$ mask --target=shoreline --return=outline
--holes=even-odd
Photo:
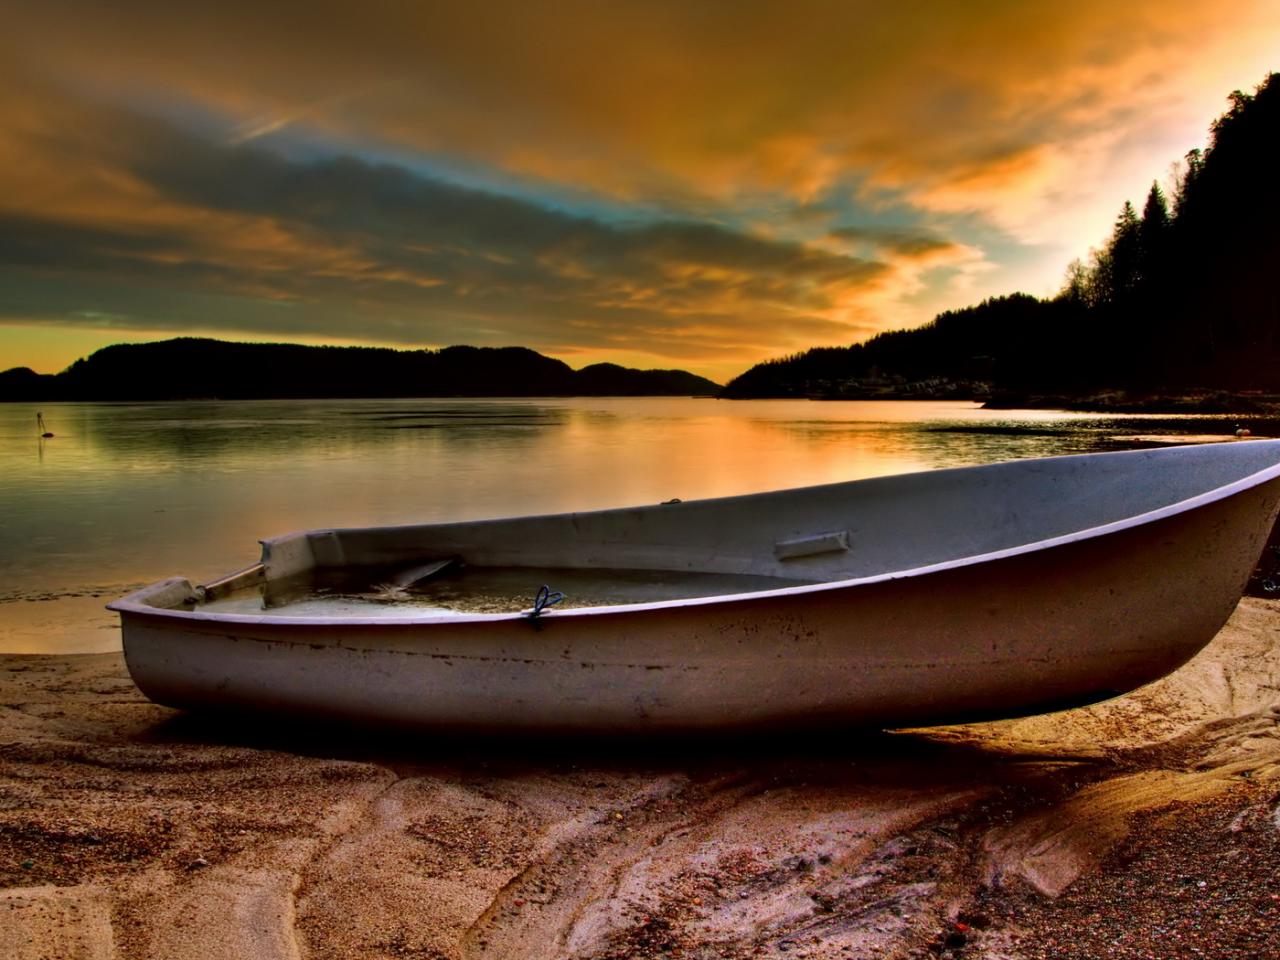
[[[361,732],[192,717],[147,702],[128,679],[120,654],[0,656],[0,948],[16,958],[411,957],[432,958],[860,957],[1174,957],[1280,952],[1280,780],[1280,600],[1246,599],[1210,646],[1176,674],[1117,700],[1064,713],[984,724],[876,734],[833,731],[640,743]]]
[[[601,400],[678,399],[740,401],[806,400],[816,402],[928,402],[949,401],[974,403],[991,410],[1057,410],[1069,412],[1107,414],[1200,415],[1269,420],[1280,416],[1280,396],[1209,391],[1172,394],[1131,394],[1126,391],[1103,391],[1085,395],[1003,391],[992,392],[966,389],[910,390],[872,389],[826,393],[779,395],[729,396],[717,394],[654,393],[650,394],[620,393],[406,394],[402,395],[221,397],[217,396],[174,396],[130,398],[105,398],[71,397],[39,399],[0,397],[0,404],[26,405],[103,404],[138,405],[161,403],[282,403],[439,400],[476,401]]]
[[[1031,390],[993,390],[989,384],[944,381],[903,385],[859,387],[783,395],[720,395],[716,399],[736,401],[771,400],[807,400],[819,402],[857,401],[930,402],[944,401],[971,402],[991,410],[1056,410],[1068,412],[1107,414],[1198,415],[1267,420],[1280,417],[1280,395],[1257,392],[1236,392],[1206,389],[1171,393],[1111,389],[1080,393],[1056,393]]]

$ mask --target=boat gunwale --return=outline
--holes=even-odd
[[[1216,503],[1280,477],[1280,459],[1272,465],[1183,500],[1114,521],[1028,543],[911,568],[846,579],[737,593],[545,611],[538,618],[544,622],[569,618],[616,615],[729,604],[823,593],[929,575],[1024,555],[1119,533]],[[236,613],[215,613],[153,606],[138,599],[163,586],[186,581],[180,576],[158,581],[105,605],[111,611],[158,618],[222,624],[322,628],[345,627],[397,628],[529,621],[528,612],[488,614],[435,614],[423,616],[371,617],[352,616],[332,617],[279,616]],[[935,471],[916,472],[803,487],[686,501],[687,506],[838,487],[898,476],[911,476]],[[1029,464],[1059,460],[1140,454],[1145,451],[1135,450],[1013,460],[951,468],[957,471],[979,470],[1006,464]],[[497,523],[506,520],[575,516],[639,509],[633,506],[578,513],[547,514],[468,521],[479,523]],[[1280,440],[1259,439],[1246,442],[1280,446]],[[1179,449],[1201,449],[1217,445],[1191,444]],[[332,532],[332,527],[298,533]],[[402,525],[403,530],[435,524]],[[362,531],[376,528],[345,528]]]

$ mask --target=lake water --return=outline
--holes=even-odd
[[[578,398],[569,399],[265,401],[104,404],[0,404],[0,652],[91,652],[119,649],[118,621],[101,604],[147,582],[177,574],[198,582],[257,560],[257,539],[302,528],[388,524],[587,509],[724,495],[1015,458],[1115,448],[1115,437],[1139,433],[1231,433],[1236,421],[1226,417],[1107,416],[1047,411],[991,411],[960,402],[723,401],[680,398]],[[42,441],[34,425],[40,409],[55,437]]]

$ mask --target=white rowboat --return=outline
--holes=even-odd
[[[125,656],[134,681],[152,700],[177,707],[282,712],[386,724],[515,729],[629,730],[831,723],[901,726],[1040,712],[1111,697],[1168,674],[1203,648],[1232,613],[1280,508],[1280,441],[1256,441],[1017,461],[725,498],[580,513],[413,526],[313,530],[262,541],[261,563],[199,587],[179,578],[163,580],[109,605],[121,614]],[[543,582],[585,602],[525,611]]]

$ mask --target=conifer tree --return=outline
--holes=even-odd
[[[1139,283],[1142,257],[1140,232],[1141,223],[1131,202],[1126,200],[1116,220],[1108,247],[1110,266],[1108,301],[1114,304],[1129,304],[1132,300]]]
[[[1158,183],[1153,182],[1145,203],[1139,230],[1140,261],[1139,265],[1140,281],[1144,285],[1156,282],[1159,266],[1165,254],[1166,243],[1171,221],[1165,196]]]

